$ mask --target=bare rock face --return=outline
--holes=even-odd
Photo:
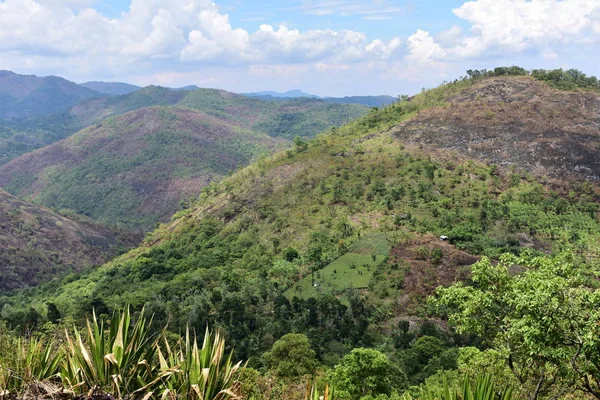
[[[455,151],[466,156],[502,166],[513,165],[519,169],[528,171],[537,176],[545,176],[561,179],[583,179],[593,181],[600,181],[600,94],[582,91],[561,91],[528,77],[502,77],[483,80],[451,99],[449,106],[421,111],[416,117],[394,128],[393,133],[398,139],[408,143],[424,145]]]

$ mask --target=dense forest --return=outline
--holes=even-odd
[[[550,96],[567,89],[575,102],[582,96],[597,96],[598,80],[575,70],[542,71],[510,67],[467,72],[467,76],[371,112],[343,126],[331,128],[311,139],[295,135],[293,147],[262,159],[218,182],[212,182],[169,221],[147,235],[141,246],[103,265],[54,279],[37,287],[0,294],[0,386],[7,391],[2,395],[58,396],[65,387],[71,396],[109,393],[115,397],[221,399],[240,397],[255,399],[470,399],[600,399],[599,190],[596,182],[579,174],[548,176],[527,165],[497,165],[460,151],[442,149],[414,140],[406,142],[393,129],[430,111],[442,114],[458,100],[484,115],[498,104],[482,82],[496,80],[510,97],[523,79],[539,84]],[[280,138],[277,118],[257,124]],[[215,100],[199,91],[187,100],[196,104]],[[592,138],[568,131],[575,139],[593,147]]]

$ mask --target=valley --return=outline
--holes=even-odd
[[[311,392],[317,397],[335,386],[340,399],[344,399],[402,399],[423,398],[423,390],[442,392],[449,381],[455,386],[492,377],[500,389],[510,387],[516,398],[558,398],[567,391],[571,399],[588,399],[595,390],[596,366],[599,246],[600,235],[597,145],[600,141],[600,91],[590,78],[565,71],[531,71],[515,67],[476,72],[381,108],[334,104],[305,98],[269,102],[211,89],[177,91],[156,87],[143,88],[125,95],[85,100],[68,111],[91,125],[50,145],[22,155],[0,166],[0,187],[9,209],[31,210],[0,222],[9,241],[14,237],[46,235],[48,227],[69,227],[69,233],[82,228],[37,204],[56,209],[68,209],[107,227],[146,234],[142,242],[130,251],[103,259],[98,251],[132,243],[86,239],[94,248],[77,250],[95,257],[59,264],[71,274],[45,272],[43,257],[38,267],[27,270],[28,257],[10,271],[25,281],[5,286],[0,293],[1,320],[13,333],[41,327],[44,323],[63,328],[64,321],[90,325],[87,341],[62,351],[82,352],[102,325],[95,318],[113,318],[106,336],[119,343],[125,325],[159,337],[157,344],[138,343],[156,367],[132,369],[134,378],[118,387],[128,393],[167,390],[156,377],[184,364],[162,356],[176,350],[193,358],[189,332],[207,332],[202,352],[214,341],[217,352],[209,366],[215,371],[221,363],[237,371],[223,356],[224,343],[235,359],[247,362],[240,375],[224,380],[243,397],[299,399]],[[48,253],[41,244],[35,250],[49,258],[71,260],[60,251]],[[364,372],[371,386],[365,390],[355,378]],[[115,393],[109,378],[101,382],[105,393]],[[194,381],[191,371],[181,383],[181,388]],[[208,333],[207,327],[222,335],[226,343]],[[574,336],[591,349],[583,353]],[[82,235],[97,235],[90,224]],[[150,364],[142,356],[135,365]]]

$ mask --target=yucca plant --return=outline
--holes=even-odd
[[[403,400],[493,400],[513,400],[513,392],[511,388],[500,388],[494,382],[491,376],[488,375],[484,376],[479,376],[476,381],[475,388],[472,388],[469,377],[465,377],[462,388],[455,387],[451,389],[446,379],[444,379],[443,395],[439,394],[426,387],[421,390],[421,394],[415,398],[408,394],[403,395]]]
[[[66,356],[61,368],[61,377],[64,386],[79,393],[100,392],[109,393],[119,397],[130,394],[141,387],[145,386],[155,378],[157,371],[154,361],[156,353],[156,342],[149,338],[147,324],[142,312],[135,325],[131,327],[131,315],[128,307],[120,313],[114,313],[108,331],[103,321],[99,320],[93,312],[92,318],[86,320],[86,329],[82,335],[77,328],[73,329],[73,337],[66,332]]]
[[[60,358],[56,351],[53,340],[46,341],[42,339],[30,338],[32,339],[19,338],[13,340],[13,349],[9,357],[4,357],[0,358],[0,397],[6,397],[21,394],[28,390],[33,391],[45,390],[42,386],[49,388],[52,380],[58,378]]]
[[[164,344],[164,350],[157,346],[160,369],[157,379],[139,390],[134,394],[144,396],[144,399],[159,395],[162,399],[209,400],[223,400],[239,398],[240,383],[235,381],[234,376],[241,367],[241,361],[233,365],[231,353],[225,358],[225,340],[219,333],[212,335],[207,329],[201,349],[199,348],[196,338],[192,338],[188,329],[184,339],[181,339],[172,349],[165,337]]]

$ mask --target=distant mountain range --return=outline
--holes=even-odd
[[[138,90],[142,88],[138,86],[120,82],[105,82],[93,81],[91,82],[81,83],[80,86],[90,89],[103,94],[112,95],[121,95],[128,94]]]
[[[263,97],[284,98],[296,98],[300,97],[313,98],[320,98],[320,96],[309,94],[297,89],[292,90],[285,92],[265,91],[249,93],[240,93],[243,95],[249,97]]]
[[[145,107],[175,105],[186,96],[201,89],[194,85],[173,89],[157,86],[143,88],[125,83],[113,82],[89,82],[79,85],[57,77],[40,78],[35,76],[20,75],[3,70],[0,74],[0,165],[26,153],[53,143],[66,137],[102,119],[132,111]],[[262,121],[261,131],[271,135],[277,129],[280,135],[290,135],[311,136],[328,127],[346,122],[350,118],[361,115],[366,111],[359,108],[329,108],[322,101],[314,99],[301,99],[283,98],[284,103],[279,106],[267,106],[273,109],[280,109],[279,115],[268,121]],[[316,117],[318,121],[309,120],[315,115],[308,116],[300,115],[294,108],[286,107],[286,102],[301,106],[298,110],[305,111],[308,104],[303,100],[309,100],[311,110],[321,109],[323,113]],[[295,118],[296,127],[290,131],[283,131],[291,126],[289,118]],[[222,107],[218,103],[212,104],[204,103],[206,109],[214,111],[211,106]],[[331,125],[328,114],[340,116]],[[247,97],[235,95],[238,100],[248,99]],[[203,94],[215,93],[206,88]],[[257,104],[262,103],[257,99],[251,99]],[[283,115],[292,113],[290,117]],[[255,118],[250,114],[247,118]]]
[[[103,96],[103,94],[56,76],[40,77],[29,75],[19,75],[10,71],[0,71],[0,119],[11,119],[53,114],[65,111],[82,101],[90,98]]]
[[[178,210],[180,201],[196,196],[205,185],[249,164],[253,160],[290,144],[295,136],[311,137],[333,126],[339,126],[368,112],[368,108],[358,105],[330,104],[314,99],[290,99],[280,102],[266,102],[215,89],[179,90],[151,86],[120,96],[107,96],[85,100],[64,113],[6,122],[9,126],[0,127],[13,136],[0,143],[0,151],[13,151],[0,162],[0,186],[14,194],[36,200],[40,204],[57,209],[70,209],[105,223],[131,229],[149,230],[159,221],[165,221]],[[35,147],[44,147],[31,153]],[[18,139],[21,147],[14,145]]]
[[[91,82],[81,83],[80,86],[90,89],[102,94],[114,96],[122,95],[131,93],[136,91],[142,89],[142,87],[126,83],[118,82],[106,82],[95,81]],[[176,88],[172,88],[173,90],[182,91],[189,91],[199,89],[200,87],[193,85],[189,85],[184,87]]]
[[[245,96],[259,99],[265,101],[280,101],[287,100],[291,98],[307,98],[318,99],[328,103],[337,104],[358,104],[373,107],[384,107],[395,102],[397,100],[392,96],[383,95],[373,96],[350,96],[338,98],[334,97],[322,97],[315,95],[306,93],[300,90],[296,89],[285,92],[266,91],[250,93],[241,93]]]

